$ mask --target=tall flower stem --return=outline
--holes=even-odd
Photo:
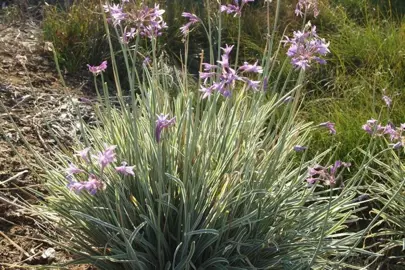
[[[239,52],[240,46],[241,30],[241,15],[239,15],[238,18],[238,32],[237,45],[235,61],[234,67],[235,71],[237,69],[238,61]]]
[[[207,0],[207,2],[206,2],[208,17],[207,15],[208,23],[208,33],[204,24],[202,23],[203,26],[208,35],[208,39],[210,51],[210,64],[214,64],[214,56],[212,42],[212,32],[211,15],[211,9],[209,1]]]

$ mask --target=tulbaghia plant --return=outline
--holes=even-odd
[[[302,80],[289,90],[287,83],[282,83],[285,94],[281,97],[275,92],[257,91],[264,87],[260,78],[276,78],[269,71],[269,66],[261,67],[258,62],[231,66],[229,60],[233,46],[225,45],[219,62],[203,63],[199,82],[191,83],[183,71],[169,69],[162,59],[157,68],[156,51],[152,51],[153,69],[143,59],[143,76],[136,76],[136,51],[126,50],[126,43],[121,43],[131,87],[130,95],[125,97],[121,90],[115,61],[111,61],[117,90],[117,103],[112,104],[107,82],[102,83],[104,96],[95,108],[99,122],[98,126],[91,126],[81,121],[82,132],[75,142],[75,149],[84,149],[73,153],[57,151],[53,158],[40,165],[45,170],[47,187],[46,202],[38,207],[42,215],[59,226],[58,244],[67,248],[75,255],[75,263],[92,263],[99,269],[318,269],[328,269],[336,266],[338,260],[363,250],[354,245],[360,237],[358,232],[343,231],[349,223],[357,220],[355,212],[359,204],[353,201],[357,193],[355,185],[359,180],[358,176],[345,180],[345,187],[333,184],[338,177],[337,170],[343,163],[319,170],[310,176],[315,179],[313,187],[308,187],[308,168],[313,164],[322,164],[329,151],[308,158],[295,152],[305,150],[315,127],[299,120],[297,107]],[[126,29],[135,35],[146,35],[154,41],[163,27],[162,18],[163,10],[156,6],[125,15],[126,26],[117,24],[115,30]],[[290,44],[296,47],[295,62],[305,70],[318,54],[326,55],[327,45],[319,41],[314,29],[296,35]],[[203,99],[215,93],[228,97],[224,99],[218,95],[201,101],[200,89]],[[108,13],[119,12],[116,6],[108,6]],[[319,190],[315,182],[330,184]],[[167,94],[174,88],[177,94],[171,97]],[[254,89],[233,95],[239,89]],[[253,1],[242,1],[241,6]],[[115,54],[111,44],[112,60]]]

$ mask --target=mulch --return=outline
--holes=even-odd
[[[45,156],[55,149],[58,141],[67,146],[71,145],[72,139],[79,131],[76,113],[68,94],[72,97],[73,103],[78,104],[83,111],[87,121],[91,121],[94,116],[89,105],[80,102],[80,98],[83,94],[82,88],[87,85],[87,78],[70,78],[75,83],[66,88],[61,85],[48,48],[41,38],[41,31],[38,20],[27,20],[10,24],[3,23],[0,16],[0,196],[0,269],[28,269],[34,266],[46,266],[61,264],[72,259],[71,254],[49,241],[45,234],[52,234],[52,226],[43,222],[30,211],[22,206],[26,202],[33,204],[40,203],[43,198],[35,197],[28,189],[32,189],[44,192],[43,182],[36,174],[40,169],[33,169],[31,164],[35,163],[35,157],[32,151],[28,150],[25,144],[29,144],[33,151]],[[96,269],[87,265],[69,266],[68,269]]]

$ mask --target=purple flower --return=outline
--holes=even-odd
[[[302,16],[304,13],[305,12],[311,9],[312,9],[315,18],[316,17],[319,15],[318,2],[318,0],[299,0],[296,6],[295,11],[296,16]]]
[[[109,146],[105,146],[105,150],[104,151],[99,153],[97,157],[98,159],[98,161],[102,169],[103,169],[109,164],[115,161],[115,155],[116,157],[115,151],[116,145],[113,145]]]
[[[148,57],[145,57],[143,63],[142,63],[144,67],[146,67],[150,65],[151,61],[152,60]]]
[[[204,84],[206,84],[208,79],[213,77],[217,74],[214,72],[199,72],[200,78],[201,79],[205,80],[204,81]]]
[[[84,161],[88,163],[89,162],[89,158],[88,156],[89,152],[91,149],[91,147],[86,147],[88,148],[84,148],[83,150],[77,152],[77,156],[81,157]]]
[[[258,90],[260,83],[260,81],[246,80],[247,83],[249,88],[255,91],[259,91],[259,88]]]
[[[391,98],[385,95],[384,94],[382,98],[386,104],[388,108],[391,106],[392,100]]]
[[[117,172],[122,174],[125,175],[134,175],[133,168],[136,166],[127,166],[127,163],[122,161],[121,166],[115,168]]]
[[[309,167],[308,170],[308,178],[305,180],[311,185],[312,185],[319,181],[323,182],[326,185],[335,185],[336,183],[337,171],[340,167],[350,167],[351,165],[350,163],[342,162],[338,159],[333,165],[328,168],[324,167],[320,165],[316,165],[313,167]]]
[[[71,175],[81,173],[85,171],[80,169],[77,166],[72,163],[69,163],[69,168],[66,169],[66,173],[67,171],[68,175]]]
[[[329,121],[328,122],[324,122],[318,125],[320,127],[325,127],[329,129],[330,133],[330,134],[334,135],[336,134],[335,123],[333,123]]]
[[[362,127],[363,130],[367,132],[367,133],[371,135],[372,133],[373,135],[373,131],[372,126],[368,125],[369,124],[364,124]]]
[[[110,13],[110,18],[113,23],[114,26],[116,26],[120,24],[122,20],[124,20],[127,16],[127,14],[123,12],[123,8],[118,4],[114,4],[112,5],[103,5],[104,10],[106,13]]]
[[[95,175],[91,174],[87,182],[83,182],[83,185],[85,189],[90,193],[88,194],[94,195],[97,191],[105,189],[105,186],[103,182],[97,179],[97,178]]]
[[[90,66],[88,63],[87,66],[88,68],[90,72],[91,72],[96,76],[107,69],[107,61],[103,61],[99,66]]]
[[[212,65],[208,63],[204,63],[202,64],[204,67],[204,71],[213,71],[211,70],[215,69],[219,67],[216,65]]]
[[[378,121],[374,119],[369,119],[371,120],[367,120],[366,124],[363,125],[362,128],[365,131],[369,134],[372,135],[375,133],[373,132],[383,133],[385,128],[380,125],[376,125]]]
[[[82,183],[80,182],[75,181],[71,178],[68,178],[68,182],[69,181],[67,185],[68,189],[71,189],[69,190],[73,191],[78,194],[78,193],[82,192],[81,191],[84,187]]]
[[[151,63],[151,59],[149,57],[145,57],[143,61],[143,65],[146,67],[147,66]]]
[[[309,147],[299,145],[295,145],[293,148],[293,150],[297,152],[301,152],[307,150],[308,148]]]
[[[319,56],[324,56],[330,52],[328,48],[330,43],[326,43],[324,39],[320,39],[316,32],[316,27],[308,23],[305,27],[304,32],[298,31],[293,32],[294,36],[291,40],[288,36],[283,42],[286,44],[290,44],[287,54],[291,59],[291,63],[298,68],[305,70],[310,67],[312,62],[316,62],[320,64],[326,64],[326,61]]]
[[[168,27],[162,16],[166,12],[162,8],[161,10],[158,4],[155,4],[155,7],[153,8],[144,7],[135,17],[137,21],[138,26],[140,30],[140,34],[149,38],[152,39],[162,35],[162,30],[168,28]]]
[[[234,5],[232,4],[228,4],[226,5],[221,5],[220,10],[222,12],[227,12],[225,13],[230,14],[235,13],[234,18],[235,16],[239,16],[241,15],[241,11],[239,6],[238,4]],[[237,4],[237,1],[236,2]]]
[[[402,141],[399,141],[391,146],[393,146],[393,149],[398,149],[402,147],[403,146]]]
[[[136,28],[131,27],[129,31],[126,31],[126,28],[123,35],[121,38],[121,42],[125,44],[128,44],[130,40],[134,38],[136,34],[137,33]]]
[[[254,2],[254,0],[242,0],[241,2],[241,6],[239,6],[239,2],[238,0],[234,0],[234,4],[221,5],[220,10],[221,12],[225,12],[228,14],[236,13],[233,15],[235,16],[233,17],[242,15],[241,14],[241,11],[244,5],[250,2]]]
[[[165,127],[166,128],[167,128],[175,124],[176,119],[174,117],[170,119],[168,119],[169,115],[160,114],[160,115],[156,116],[159,118],[156,120],[155,135],[156,141],[159,143],[161,139],[161,133]]]
[[[74,193],[78,194],[84,189],[85,189],[90,193],[88,194],[94,195],[98,192],[97,191],[105,189],[105,186],[103,182],[97,179],[98,178],[94,175],[92,173],[89,177],[88,181],[82,182],[78,182],[74,180],[72,179],[74,178],[68,178],[69,184],[68,182],[67,186],[70,190],[76,192]]]
[[[201,85],[201,89],[199,91],[203,93],[204,93],[202,97],[202,99],[204,99],[212,95],[214,88],[213,90],[213,86],[207,87],[203,87],[205,86]]]
[[[383,134],[389,134],[390,136],[390,138],[391,142],[395,140],[396,140],[400,139],[400,135],[398,131],[397,131],[393,125],[389,124],[387,124],[384,128]]]
[[[189,22],[182,26],[180,29],[183,35],[185,36],[189,33],[189,29],[192,25],[197,23],[201,21],[196,15],[191,13],[185,12],[184,13],[183,11],[182,16],[189,19]]]
[[[223,50],[223,54],[221,56],[221,61],[217,61],[219,65],[212,65],[207,63],[203,63],[204,68],[204,72],[200,72],[200,79],[204,79],[204,84],[205,85],[201,86],[200,92],[204,93],[203,99],[211,95],[215,91],[219,93],[225,97],[229,97],[231,94],[231,90],[233,90],[237,81],[247,83],[248,88],[258,92],[261,81],[256,81],[240,75],[238,73],[250,72],[255,73],[262,73],[263,71],[262,67],[258,66],[257,62],[252,65],[246,62],[236,70],[230,67],[229,60],[230,54],[234,46],[230,46],[226,44],[225,48],[220,48]],[[212,70],[221,68],[221,72],[218,81],[214,82],[211,86],[206,86],[207,82],[209,78],[214,78],[217,74],[217,72]]]
[[[261,66],[257,66],[258,61],[256,61],[253,65],[249,64],[246,62],[244,62],[244,65],[240,66],[239,69],[240,71],[245,72],[262,73],[263,73],[263,70]]]

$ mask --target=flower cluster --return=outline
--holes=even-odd
[[[104,72],[107,68],[107,61],[103,61],[99,66],[92,66],[88,64],[87,65],[88,68],[91,73],[94,73],[92,74],[96,76],[98,75],[102,72]]]
[[[349,167],[352,165],[349,163],[342,162],[338,159],[334,164],[328,167],[325,167],[320,165],[316,165],[308,168],[308,176],[306,180],[310,186],[314,185],[318,182],[322,182],[326,185],[336,185],[337,171],[340,167]]]
[[[188,18],[189,22],[184,25],[181,27],[180,28],[181,32],[185,37],[189,32],[189,30],[192,25],[197,23],[202,21],[194,14],[186,12],[183,12],[182,15],[182,17]]]
[[[104,11],[110,15],[108,20],[112,22],[114,26],[120,25],[123,20],[127,20],[126,21],[128,25],[125,29],[124,33],[121,38],[122,43],[128,43],[130,39],[134,38],[138,34],[151,39],[157,37],[161,35],[163,29],[168,28],[162,16],[165,12],[165,10],[159,8],[159,5],[157,4],[152,8],[145,6],[134,12],[128,13],[123,12],[123,6],[118,4],[109,5],[105,4],[107,5],[103,5]],[[129,1],[125,0],[122,3]]]
[[[100,180],[93,174],[90,174],[88,180],[89,181],[84,181],[82,182],[74,180],[73,176],[68,174],[67,178],[69,182],[67,185],[68,188],[78,194],[83,190],[87,190],[91,195],[96,195],[97,191],[105,189],[105,184]]]
[[[68,168],[66,169],[68,182],[67,187],[72,191],[78,194],[83,190],[87,190],[91,195],[95,195],[99,191],[105,189],[105,183],[100,179],[101,177],[97,176],[93,173],[89,173],[85,170],[78,167],[72,163],[70,163]],[[115,152],[116,146],[114,145],[109,146],[105,145],[105,150],[93,156],[90,156],[91,147],[89,147],[77,152],[77,156],[88,166],[91,162],[91,157],[95,158],[99,167],[101,171],[100,175],[101,175],[105,167],[110,164],[116,161],[116,154]],[[134,175],[133,168],[134,170],[134,166],[127,166],[127,162],[122,162],[120,167],[115,167],[115,171],[123,175]],[[78,181],[75,179],[75,175],[79,175],[82,174],[87,174],[87,181]]]
[[[110,5],[106,4],[107,5],[103,5],[104,10],[107,14],[108,12],[110,16],[109,20],[111,20],[114,26],[116,26],[120,24],[121,22],[122,21],[126,19],[127,15],[123,10],[123,8],[121,5],[117,4]]]
[[[134,37],[138,32],[142,36],[152,39],[162,35],[162,31],[168,27],[162,16],[166,10],[160,9],[159,4],[154,4],[156,5],[152,8],[145,6],[138,10],[130,14],[128,20],[131,26],[130,30],[124,34],[123,39],[130,39]]]
[[[324,64],[327,62],[319,56],[324,56],[331,51],[327,47],[329,47],[329,41],[328,43],[323,39],[319,38],[316,32],[316,26],[311,26],[310,21],[305,27],[303,32],[299,31],[294,31],[292,40],[286,36],[285,44],[291,44],[286,54],[291,58],[291,62],[294,66],[303,70],[307,69],[314,61],[320,64]]]
[[[174,117],[170,119],[168,119],[169,115],[159,114],[161,115],[157,115],[157,117],[155,129],[155,137],[157,142],[159,143],[161,139],[161,133],[163,130],[164,129],[169,127],[175,124],[176,120],[176,118]]]
[[[220,10],[221,12],[225,12],[228,14],[233,14],[234,12],[234,16],[239,16],[241,15],[241,11],[244,5],[248,3],[249,2],[254,2],[254,0],[243,0],[241,1],[241,5],[239,5],[239,0],[234,0],[234,4],[221,5]]]
[[[401,123],[399,127],[395,127],[392,123],[388,123],[387,125],[383,126],[379,124],[378,125],[378,120],[373,119],[369,119],[362,127],[362,129],[368,133],[368,134],[376,136],[381,136],[388,135],[390,141],[392,146],[394,149],[398,149],[404,146],[405,142],[405,136],[403,136],[403,134],[405,130],[405,123]]]
[[[297,16],[301,16],[306,12],[309,10],[312,10],[315,18],[316,17],[319,15],[318,3],[318,0],[299,0],[296,6],[295,13]]]
[[[200,78],[204,80],[204,82],[200,90],[203,94],[203,99],[211,95],[215,90],[221,94],[226,97],[231,96],[231,91],[234,87],[236,81],[241,81],[247,84],[248,87],[258,92],[260,81],[254,81],[241,75],[248,73],[262,73],[263,71],[262,67],[257,65],[258,62],[251,64],[246,62],[236,70],[231,68],[229,62],[229,57],[232,50],[234,46],[227,46],[221,50],[225,51],[221,57],[221,61],[217,61],[219,65],[212,65],[207,63],[203,63],[204,71],[200,73]],[[216,70],[221,69],[219,80],[215,82],[211,85],[207,87],[207,82],[209,78],[214,78],[217,73]]]

